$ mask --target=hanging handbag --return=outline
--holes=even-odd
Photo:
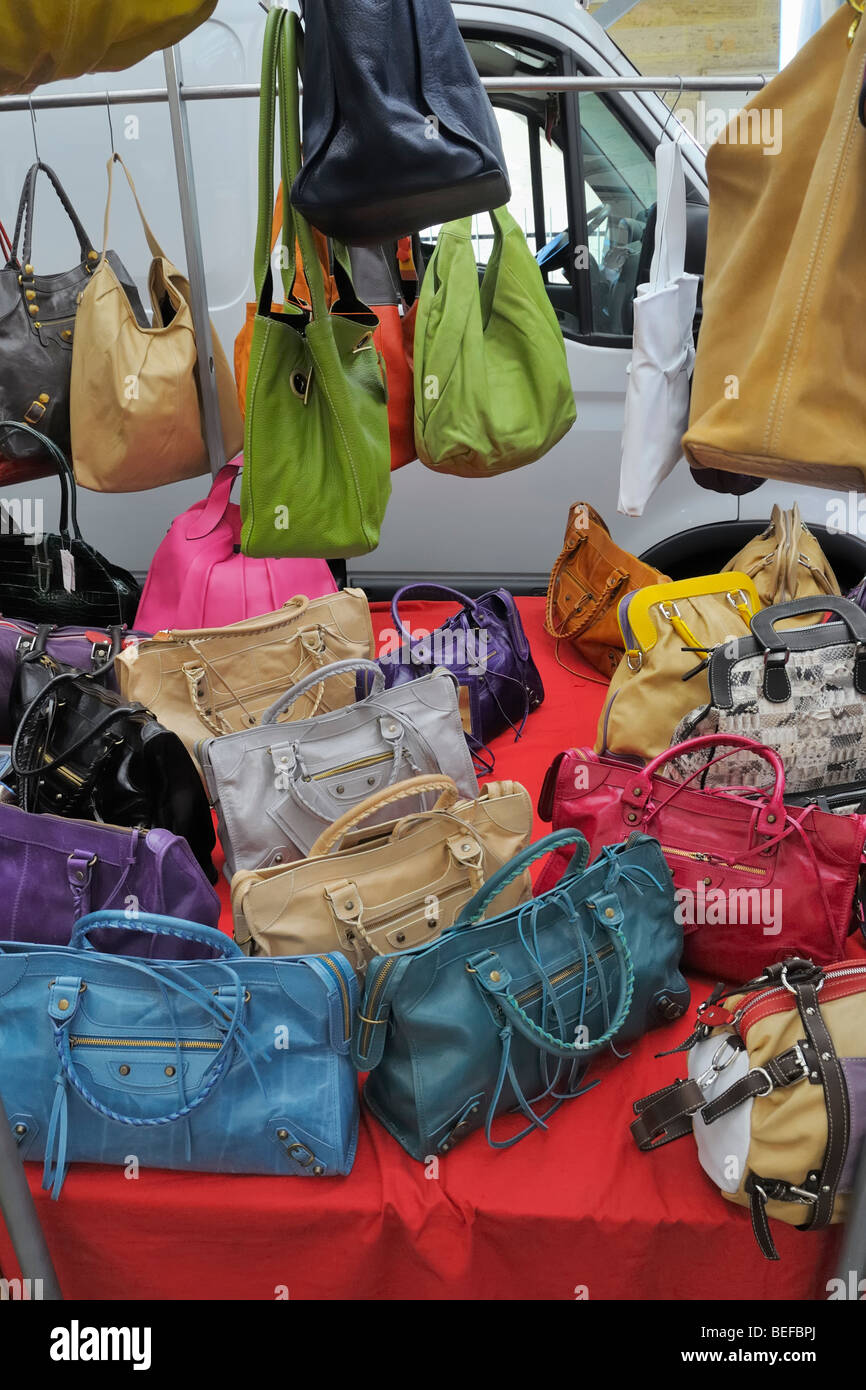
[[[731,573],[651,586],[626,595],[618,604],[618,617],[625,653],[612,679],[597,729],[596,750],[643,760],[654,757],[668,746],[679,720],[709,694],[706,668],[710,653],[716,647],[748,633],[751,616],[761,608],[754,582],[745,574]]]
[[[19,421],[39,427],[41,435],[3,433],[0,451],[7,462],[0,464],[0,483],[25,482],[54,473],[54,464],[40,437],[48,436],[66,455],[70,453],[70,375],[79,304],[100,259],[55,172],[39,160],[29,170],[24,182],[13,241],[4,270],[0,270],[0,420]],[[46,174],[71,222],[80,248],[80,263],[70,271],[50,275],[37,274],[31,261],[38,173]],[[102,253],[128,297],[132,312],[141,323],[146,322],[138,292],[129,274],[113,251]],[[23,248],[19,254],[23,228]]]
[[[13,806],[0,804],[0,941],[21,941],[67,946],[76,921],[93,910],[116,909],[126,914],[131,929],[139,913],[180,916],[216,929],[220,913],[220,902],[185,840],[162,828],[139,830],[48,815],[33,815]],[[185,938],[156,937],[131,930],[118,940],[94,934],[95,949],[116,949],[129,954],[186,960],[199,954]]]
[[[866,794],[866,616],[858,606],[839,596],[806,597],[761,611],[752,621],[751,635],[714,651],[709,664],[709,702],[686,715],[673,734],[673,745],[705,735],[742,735],[774,749],[785,766],[787,792],[817,798],[831,789],[857,799]],[[701,786],[758,786],[767,782],[766,765],[751,752],[744,751],[713,765],[701,775]],[[683,777],[703,768],[705,759],[688,756],[676,760]],[[791,628],[791,623],[811,618],[815,626]],[[835,621],[821,623],[821,615],[828,609]]]
[[[381,669],[373,662],[357,659],[340,662],[305,677],[274,702],[262,717],[260,727],[205,741],[197,750],[216,815],[228,873],[288,863],[308,856],[321,833],[372,795],[410,777],[438,773],[452,777],[463,797],[475,799],[479,791],[460,720],[456,682],[450,674],[440,670],[407,686],[387,691]],[[276,723],[303,695],[341,675],[360,671],[373,676],[371,693],[359,702],[311,717]],[[383,807],[371,818],[374,824],[417,808],[409,801]],[[431,809],[430,797],[423,800],[422,809]]]
[[[616,545],[603,519],[588,503],[577,502],[570,509],[562,550],[553,567],[548,585],[545,630],[556,639],[557,661],[561,642],[567,642],[588,662],[608,678],[612,677],[622,658],[624,646],[617,619],[617,605],[622,597],[646,586],[668,583],[667,577]]]
[[[166,257],[147,224],[130,175],[121,158],[115,153],[108,163],[108,193],[105,217],[105,241],[108,237],[114,164],[119,163],[130,185],[152,257],[148,281],[152,311],[152,326],[141,326],[126,292],[103,253],[79,304],[71,373],[71,422],[73,466],[79,484],[103,492],[138,492],[208,472],[208,455],[202,429],[197,347],[191,307],[189,282]],[[220,343],[213,332],[213,354],[225,456],[230,459],[241,451],[244,436],[233,377]]]
[[[118,625],[132,625],[140,598],[140,587],[131,573],[113,564],[85,541],[78,524],[76,483],[64,454],[46,437],[23,422],[0,422],[0,448],[4,448],[6,439],[24,434],[36,437],[42,457],[49,458],[59,480],[61,497],[60,534],[28,534],[0,531],[0,611],[12,618],[37,623],[72,625],[87,624],[100,629]]]
[[[505,208],[493,211],[494,246],[480,287],[469,218],[442,228],[420,291],[415,332],[415,442],[421,462],[435,471],[471,478],[491,477],[528,464],[544,456],[575,424],[576,411],[562,333],[539,269],[519,226]]]
[[[770,523],[766,530],[747,544],[725,567],[725,571],[745,573],[755,581],[761,603],[764,608],[788,603],[796,599],[822,595],[838,595],[840,591],[838,582],[818,542],[802,521],[799,505],[795,502],[792,508],[785,510],[774,504]],[[811,621],[811,614],[800,619],[788,618],[785,626],[797,626]]]
[[[567,830],[529,846],[495,874],[464,907],[453,928],[427,947],[371,961],[354,1042],[355,1065],[370,1073],[364,1093],[368,1107],[411,1156],[421,1161],[449,1151],[459,1140],[483,1125],[489,1145],[504,1149],[539,1128],[566,1099],[584,1093],[587,1064],[610,1042],[625,1043],[687,1010],[690,991],[678,968],[683,930],[674,922],[672,881],[656,841],[641,835],[611,846],[588,868],[589,848],[580,833]],[[558,888],[478,924],[501,890],[545,854],[559,847],[572,849],[570,866]],[[506,1140],[492,1138],[495,1116],[517,1109],[530,1125]]]
[[[374,643],[369,606],[362,590],[348,589],[310,601],[298,594],[277,611],[223,627],[165,631],[118,654],[115,670],[123,697],[143,704],[182,739],[191,754],[202,739],[253,727],[289,684],[347,658],[370,658]],[[307,716],[354,702],[355,681],[348,676],[322,684],[321,677],[314,681],[307,698],[299,702],[293,717]]]
[[[828,815],[813,806],[797,810],[784,806],[785,772],[777,753],[746,738],[710,735],[665,751],[640,770],[613,758],[576,748],[558,756],[547,773],[538,806],[541,820],[551,821],[554,829],[576,828],[588,838],[593,853],[633,830],[657,836],[672,871],[677,892],[677,914],[686,931],[684,961],[693,968],[733,982],[748,979],[766,964],[796,953],[825,964],[843,956],[848,933],[862,923],[859,876],[866,835],[866,817]],[[716,744],[747,751],[769,764],[773,784],[748,794],[698,789],[693,775],[686,784],[673,779],[669,764],[680,755],[716,749]],[[535,891],[551,890],[566,867],[564,855],[546,865]]]
[[[857,114],[866,56],[866,25],[861,25],[851,45],[845,43],[851,12],[843,5],[768,85],[753,97],[732,124],[734,137],[714,143],[707,158],[710,209],[702,324],[697,352],[689,427],[682,445],[694,465],[844,490],[866,488],[866,400],[856,346],[862,338],[863,294],[858,268],[866,208],[866,140]],[[756,125],[765,144],[755,141]]]
[[[846,1220],[866,1123],[866,1000],[866,965],[848,960],[822,969],[808,960],[795,958],[771,966],[737,990],[716,988],[698,1010],[696,1029],[677,1051],[688,1050],[688,1079],[677,1081],[636,1102],[632,1134],[640,1150],[649,1151],[692,1133],[702,1168],[728,1201],[750,1209],[754,1234],[764,1257],[778,1260],[769,1220],[779,1220],[807,1232]]]
[[[278,560],[254,559],[240,554],[240,508],[229,499],[242,463],[242,458],[226,464],[214,480],[207,498],[194,504],[172,522],[151,563],[136,618],[136,627],[150,633],[173,628],[189,629],[231,625],[272,612],[296,594],[312,599],[336,593],[336,584],[325,560]]]
[[[501,588],[474,599],[441,584],[409,584],[398,590],[391,603],[392,622],[401,643],[378,659],[388,688],[399,686],[442,667],[451,671],[459,686],[464,727],[470,746],[487,773],[493,771],[494,761],[486,745],[493,738],[509,729],[520,738],[529,715],[543,703],[544,691],[513,595]],[[427,636],[414,638],[400,616],[400,604],[411,594],[416,598],[455,601],[461,605],[459,612]]]
[[[277,955],[342,950],[361,975],[372,958],[426,944],[452,925],[459,911],[488,878],[528,844],[532,832],[533,810],[527,791],[516,782],[489,782],[474,800],[462,800],[451,778],[433,775],[404,781],[368,797],[320,835],[307,858],[299,863],[237,873],[231,881],[235,939],[248,954]],[[432,809],[371,826],[365,824],[373,813],[426,792],[440,793]],[[526,872],[513,880],[500,899],[499,912],[531,898],[531,882]]]
[[[295,172],[290,198],[305,218],[330,236],[358,244],[380,244],[411,232],[506,204],[511,194],[496,117],[462,38],[449,0],[319,0],[305,9],[304,68],[315,77],[304,90],[303,167]]]
[[[390,492],[390,447],[385,382],[372,337],[378,321],[354,293],[345,247],[334,246],[334,274],[340,298],[328,309],[323,274],[309,223],[284,199],[282,274],[286,300],[282,313],[271,311],[273,274],[269,251],[273,182],[275,88],[278,63],[281,147],[284,176],[294,176],[300,166],[296,16],[276,7],[269,12],[264,41],[260,130],[259,213],[255,258],[255,280],[258,308],[253,331],[252,364],[248,387],[241,503],[243,553],[254,556],[307,556],[342,559],[375,549]],[[297,238],[312,303],[310,311],[292,301]]]
[[[419,238],[406,237],[385,247],[349,247],[353,281],[360,299],[369,306],[379,322],[372,340],[385,365],[392,472],[417,458],[414,435],[414,338],[418,304],[419,268],[422,264]],[[405,296],[414,291],[411,304]]]
[[[358,992],[355,974],[342,956],[247,960],[229,938],[194,924],[166,917],[142,915],[136,924],[120,913],[94,913],[79,923],[69,949],[0,943],[0,1022],[4,1039],[3,1099],[22,1159],[44,1159],[43,1187],[58,1199],[70,1162],[127,1165],[131,1145],[141,1165],[178,1170],[321,1177],[349,1173],[354,1159],[358,1124],[358,1083],[348,1051]],[[85,949],[93,930],[120,932],[148,930],[162,938],[184,937],[223,950],[223,960],[143,961]]]
[[[163,828],[183,837],[211,881],[217,881],[210,857],[216,842],[209,808],[196,768],[179,739],[159,724],[152,713],[99,684],[98,679],[64,666],[46,654],[43,630],[31,649],[20,658],[11,698],[11,721],[15,730],[11,757],[20,805],[24,811],[87,819],[137,829]]]

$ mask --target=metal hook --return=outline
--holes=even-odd
[[[34,145],[37,163],[41,163],[41,157],[39,149],[35,112],[33,105],[33,97],[31,93],[29,97],[29,108],[31,120]]]
[[[673,105],[670,107],[668,116],[662,132],[662,140],[666,135],[671,121],[683,94],[684,88],[684,79],[682,75],[679,75],[679,79],[680,87]]]
[[[111,114],[110,94],[107,90],[105,94],[110,135],[112,155],[116,157],[117,152],[116,150],[112,119]]]

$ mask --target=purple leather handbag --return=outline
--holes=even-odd
[[[132,923],[138,912],[178,917],[216,928],[220,913],[220,902],[185,840],[164,829],[134,830],[93,822],[27,813],[12,805],[0,804],[0,940],[67,946],[77,920],[92,911],[111,909],[126,911]],[[132,931],[123,934],[122,949],[126,954],[175,959],[199,958],[203,952],[188,941]],[[101,944],[94,940],[95,949],[120,950],[114,937]]]
[[[491,772],[495,761],[486,746],[490,739],[510,728],[519,739],[529,714],[544,700],[544,691],[513,596],[505,589],[494,590],[474,599],[452,588],[436,584],[410,584],[400,589],[393,598],[391,609],[398,645],[378,659],[388,687],[400,685],[442,666],[452,673],[460,685],[461,705],[467,740],[481,772]],[[416,598],[458,602],[461,610],[428,636],[414,638],[400,618],[399,603],[410,594]]]

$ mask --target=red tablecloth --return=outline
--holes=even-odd
[[[683,1057],[654,1060],[653,1054],[672,1046],[690,1030],[686,1019],[642,1039],[625,1061],[606,1058],[596,1066],[603,1083],[554,1114],[548,1134],[533,1134],[512,1149],[494,1153],[478,1132],[439,1161],[437,1174],[414,1162],[363,1110],[357,1160],[350,1178],[318,1181],[144,1171],[134,1180],[105,1167],[73,1166],[58,1204],[40,1191],[40,1166],[27,1166],[65,1297],[89,1299],[382,1299],[824,1299],[839,1231],[810,1235],[773,1223],[781,1262],[765,1262],[753,1240],[748,1213],[725,1202],[700,1170],[692,1140],[685,1139],[649,1156],[638,1152],[629,1133],[632,1100],[683,1074]],[[552,755],[571,744],[592,743],[604,687],[561,669],[543,629],[543,599],[520,600],[525,626],[546,687],[546,702],[530,719],[522,742],[498,739],[495,776],[520,779],[535,800]],[[435,626],[447,610],[422,604],[406,606],[414,625]],[[4,1230],[0,1229],[0,1266],[8,1277],[15,1269]],[[391,627],[386,607],[377,605],[376,627]],[[696,982],[694,1003],[709,991],[705,981]]]

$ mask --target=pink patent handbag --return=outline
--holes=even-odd
[[[156,553],[150,567],[135,622],[136,629],[151,632],[175,628],[185,629],[223,626],[273,612],[298,593],[312,599],[338,591],[327,562],[320,559],[269,559],[248,557],[239,552],[241,524],[240,508],[230,500],[232,488],[243,462],[240,457],[225,465],[214,479],[208,498],[196,503],[175,519]]]

